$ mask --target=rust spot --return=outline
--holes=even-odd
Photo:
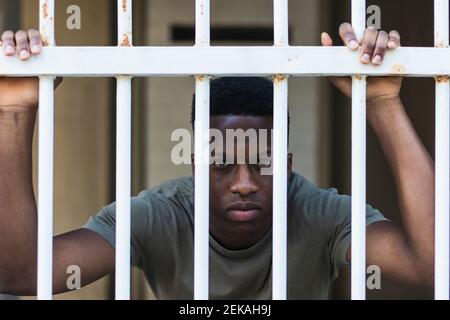
[[[203,75],[199,75],[195,76],[195,79],[198,81],[202,82],[205,78],[205,76]]]
[[[48,38],[46,36],[42,36],[42,40],[41,38],[42,44],[44,46],[48,46],[49,44]]]
[[[121,43],[120,41],[120,46],[126,47],[130,47],[131,45],[131,44],[128,33],[125,33],[122,38]]]
[[[287,76],[285,75],[274,75],[272,78],[273,82],[276,83],[281,82],[287,79]]]
[[[357,74],[354,76],[356,80],[361,81],[362,80],[362,76],[359,74]]]
[[[439,41],[435,46],[437,48],[445,48],[447,47],[444,43],[443,41]]]
[[[391,69],[391,73],[394,74],[404,74],[405,72],[405,67],[403,65],[399,64],[395,64]]]
[[[46,0],[43,4],[42,8],[43,12],[44,19],[45,18],[49,17],[48,16],[48,3]]]
[[[447,75],[442,75],[438,76],[435,78],[437,83],[447,83],[449,80],[449,76]]]
[[[204,15],[204,5],[203,1],[200,5],[200,14],[203,15]]]
[[[129,1],[125,0],[122,0],[122,8],[123,12],[126,12],[127,10],[127,2]]]

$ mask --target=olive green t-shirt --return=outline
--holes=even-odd
[[[143,191],[131,200],[131,264],[143,270],[150,286],[158,299],[193,299],[194,197],[194,177],[184,177],[164,183],[150,190]],[[346,253],[350,243],[351,219],[351,201],[349,196],[339,195],[335,189],[319,189],[299,174],[293,173],[289,179],[288,192],[288,299],[328,299],[331,282],[338,276],[339,269],[347,264]],[[228,250],[220,245],[210,235],[210,299],[271,299],[272,249],[272,235],[271,231],[256,244],[248,249],[237,251]],[[95,232],[115,247],[115,203],[105,207],[95,216],[90,218],[84,227]],[[380,212],[368,205],[366,210],[367,226],[378,221],[386,220]]]

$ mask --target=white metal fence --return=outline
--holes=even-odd
[[[115,76],[117,80],[117,177],[116,195],[117,207],[116,232],[116,299],[130,299],[130,263],[131,83],[132,76],[196,76],[195,161],[196,165],[195,188],[195,238],[194,299],[208,299],[209,172],[208,163],[202,155],[209,149],[208,142],[201,133],[209,130],[209,90],[210,76],[250,75],[255,76],[274,76],[273,205],[273,299],[287,299],[287,170],[287,110],[288,76],[353,76],[352,105],[352,287],[352,299],[365,299],[366,267],[365,239],[366,109],[366,76],[395,75],[426,77],[436,77],[436,228],[435,299],[449,299],[449,178],[450,114],[449,110],[450,90],[448,78],[450,67],[448,0],[435,0],[435,48],[400,48],[386,55],[383,66],[375,67],[361,64],[356,53],[342,47],[320,47],[288,46],[288,0],[274,0],[274,47],[210,47],[210,0],[196,0],[196,39],[194,47],[132,47],[132,0],[118,0],[118,47],[55,47],[54,30],[54,0],[40,0],[40,28],[46,47],[41,55],[26,62],[0,58],[0,74],[10,76],[40,76],[38,240],[38,299],[52,299],[53,183],[53,134],[54,80],[56,76],[73,77],[91,76],[102,77]],[[352,0],[352,24],[360,39],[365,27],[366,7],[365,0]]]

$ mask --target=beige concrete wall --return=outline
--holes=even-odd
[[[111,97],[111,79],[65,79],[57,91],[55,105],[55,163],[54,226],[55,234],[63,233],[78,227],[85,223],[89,216],[95,214],[104,205],[111,201],[112,182],[111,135],[111,122],[114,106]],[[57,0],[56,5],[56,37],[58,45],[110,45],[111,33],[111,0]],[[55,296],[56,299],[104,299],[109,297],[110,280],[105,278],[76,292]],[[22,28],[38,27],[38,0],[22,0]],[[66,29],[66,7],[72,4],[79,5],[82,11],[82,29],[73,31]],[[37,169],[36,138],[35,140],[35,174]]]

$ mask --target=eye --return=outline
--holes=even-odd
[[[220,169],[224,169],[229,168],[233,166],[233,163],[228,163],[225,161],[212,161],[214,162],[210,165],[214,168]]]

